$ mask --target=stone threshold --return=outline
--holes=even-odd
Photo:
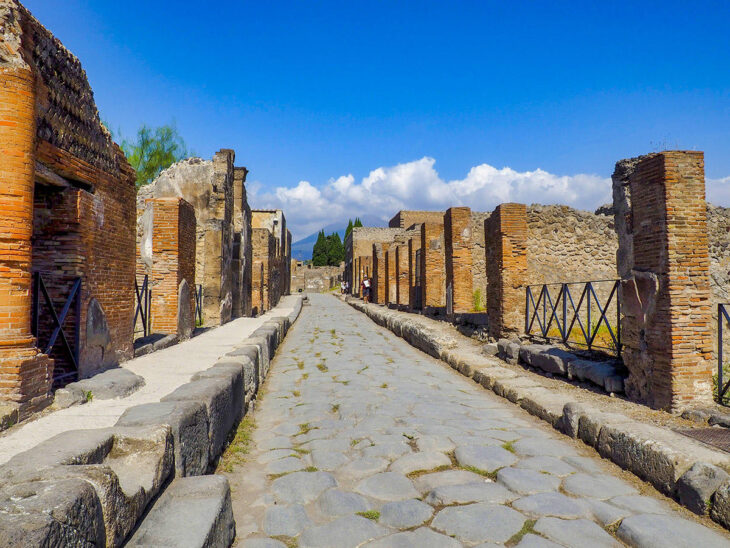
[[[482,354],[480,345],[457,332],[454,327],[416,314],[397,311],[349,297],[344,301],[420,350],[445,362],[465,376],[548,423],[563,434],[582,441],[596,450],[603,458],[607,458],[699,515],[707,515],[726,529],[730,529],[730,455],[675,432],[671,428],[692,428],[697,424],[664,412],[649,409],[643,406],[556,380]]]

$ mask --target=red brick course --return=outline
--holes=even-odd
[[[452,296],[452,313],[459,313],[470,312],[473,307],[472,241],[471,210],[467,207],[455,207],[447,210],[444,215],[444,243],[446,286],[447,296],[450,288]]]
[[[425,222],[421,226],[421,248],[422,252],[421,277],[423,307],[427,309],[436,309],[445,307],[445,278],[444,271],[445,267],[444,246],[444,228],[443,224]]]

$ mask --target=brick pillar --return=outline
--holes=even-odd
[[[386,265],[384,244],[377,243],[373,245],[373,255],[372,259],[373,273],[373,279],[371,283],[371,301],[380,304],[386,304],[386,284],[387,280],[386,273]]]
[[[397,295],[396,264],[395,246],[391,244],[385,252],[386,292],[386,297],[385,304],[396,303]]]
[[[423,223],[421,227],[421,245],[422,255],[421,270],[422,300],[424,309],[444,308],[445,304],[445,269],[444,246],[444,228],[442,224],[432,223]]]
[[[453,313],[462,313],[471,311],[473,302],[472,245],[471,210],[467,207],[455,207],[447,210],[444,216],[444,238],[446,281],[447,295],[450,287],[452,293]]]
[[[417,305],[416,298],[417,285],[421,277],[420,271],[417,272],[417,268],[421,266],[416,264],[416,256],[421,247],[421,237],[419,232],[419,235],[409,239],[408,246],[408,277],[409,305],[412,310]]]
[[[408,245],[397,245],[395,250],[396,282],[396,301],[398,305],[403,305],[408,306],[410,302],[409,266]]]
[[[710,296],[708,245],[703,152],[668,151],[640,158],[629,178],[631,199],[631,223],[633,234],[632,270],[624,275],[622,282],[622,355],[629,372],[625,388],[630,399],[644,402],[652,407],[675,411],[695,405],[712,404],[712,316]]]
[[[2,214],[0,218],[0,398],[19,403],[23,413],[46,401],[51,389],[54,361],[40,353],[30,329],[31,323],[31,239],[33,227],[33,202],[35,161],[34,150],[36,133],[35,122],[35,93],[33,73],[22,68],[0,68],[0,175],[2,199]]]
[[[521,333],[524,329],[525,297],[525,285],[527,281],[527,219],[525,204],[507,203],[499,205],[485,222],[485,243],[487,259],[487,308],[489,320],[489,333],[491,337],[498,339]]]
[[[152,207],[153,222],[152,235],[152,263],[150,282],[152,291],[151,318],[153,332],[179,335],[188,339],[194,326],[195,259],[196,247],[196,220],[193,206],[181,198],[157,198],[145,201]],[[181,297],[185,299],[184,303],[179,302]]]

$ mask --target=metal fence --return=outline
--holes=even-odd
[[[621,344],[620,317],[620,280],[596,280],[596,281],[534,285],[526,287],[525,329],[526,334],[535,334],[547,340],[558,340],[567,345],[586,346],[589,350],[598,349],[620,356]],[[573,298],[580,293],[579,299]],[[610,317],[616,319],[611,322]]]
[[[54,386],[62,386],[70,382],[77,380],[80,355],[80,338],[81,296],[82,278],[78,277],[73,280],[70,292],[61,310],[57,312],[54,303],[49,294],[43,276],[40,272],[35,272],[33,276],[32,313],[32,321],[31,330],[44,354],[50,355],[60,338],[62,353],[67,360],[65,364],[56,364],[53,379]],[[73,346],[70,342],[64,327],[72,306],[74,306],[73,321]],[[47,324],[49,319],[51,324],[50,334],[45,338],[46,330],[41,331],[41,323]]]
[[[717,326],[717,401],[721,404],[726,405],[730,405],[730,401],[727,401],[726,395],[730,386],[730,380],[725,383],[723,367],[724,366],[723,351],[723,330],[726,323],[730,323],[730,316],[727,310],[728,304],[718,304]]]
[[[151,290],[149,287],[149,280],[148,275],[145,275],[141,287],[135,277],[135,309],[133,325],[136,333],[141,331],[144,337],[150,334],[151,322],[150,314],[151,308]],[[142,329],[137,329],[137,321],[140,317],[142,324]]]

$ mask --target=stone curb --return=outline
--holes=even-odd
[[[730,471],[730,460],[726,454],[667,429],[640,422],[620,414],[604,412],[592,404],[573,401],[570,397],[540,384],[539,379],[527,378],[512,370],[499,366],[499,361],[469,349],[459,348],[459,341],[428,325],[428,320],[419,316],[417,322],[412,314],[394,311],[377,305],[364,303],[358,299],[346,298],[345,302],[377,323],[403,338],[413,346],[444,362],[482,386],[518,405],[531,414],[545,421],[563,434],[578,439],[597,450],[599,454],[651,484],[664,494],[676,500],[696,513],[709,514],[712,519],[730,530],[730,478],[725,471]]]
[[[213,470],[238,422],[251,408],[259,388],[268,372],[271,358],[301,311],[302,297],[297,297],[293,311],[287,317],[275,317],[267,321],[213,366],[194,375],[191,380],[157,402],[127,408],[113,428],[66,431],[18,455],[0,467],[0,545],[93,545],[122,546],[132,531],[136,530],[131,545],[148,545],[147,540],[170,534],[186,541],[179,546],[230,546],[235,533],[228,483],[222,476],[202,476]],[[200,506],[199,520],[181,524],[178,516]],[[180,529],[183,525],[197,528],[193,532]],[[146,508],[155,500],[152,509],[145,515]],[[191,507],[189,501],[198,498],[196,505]]]

